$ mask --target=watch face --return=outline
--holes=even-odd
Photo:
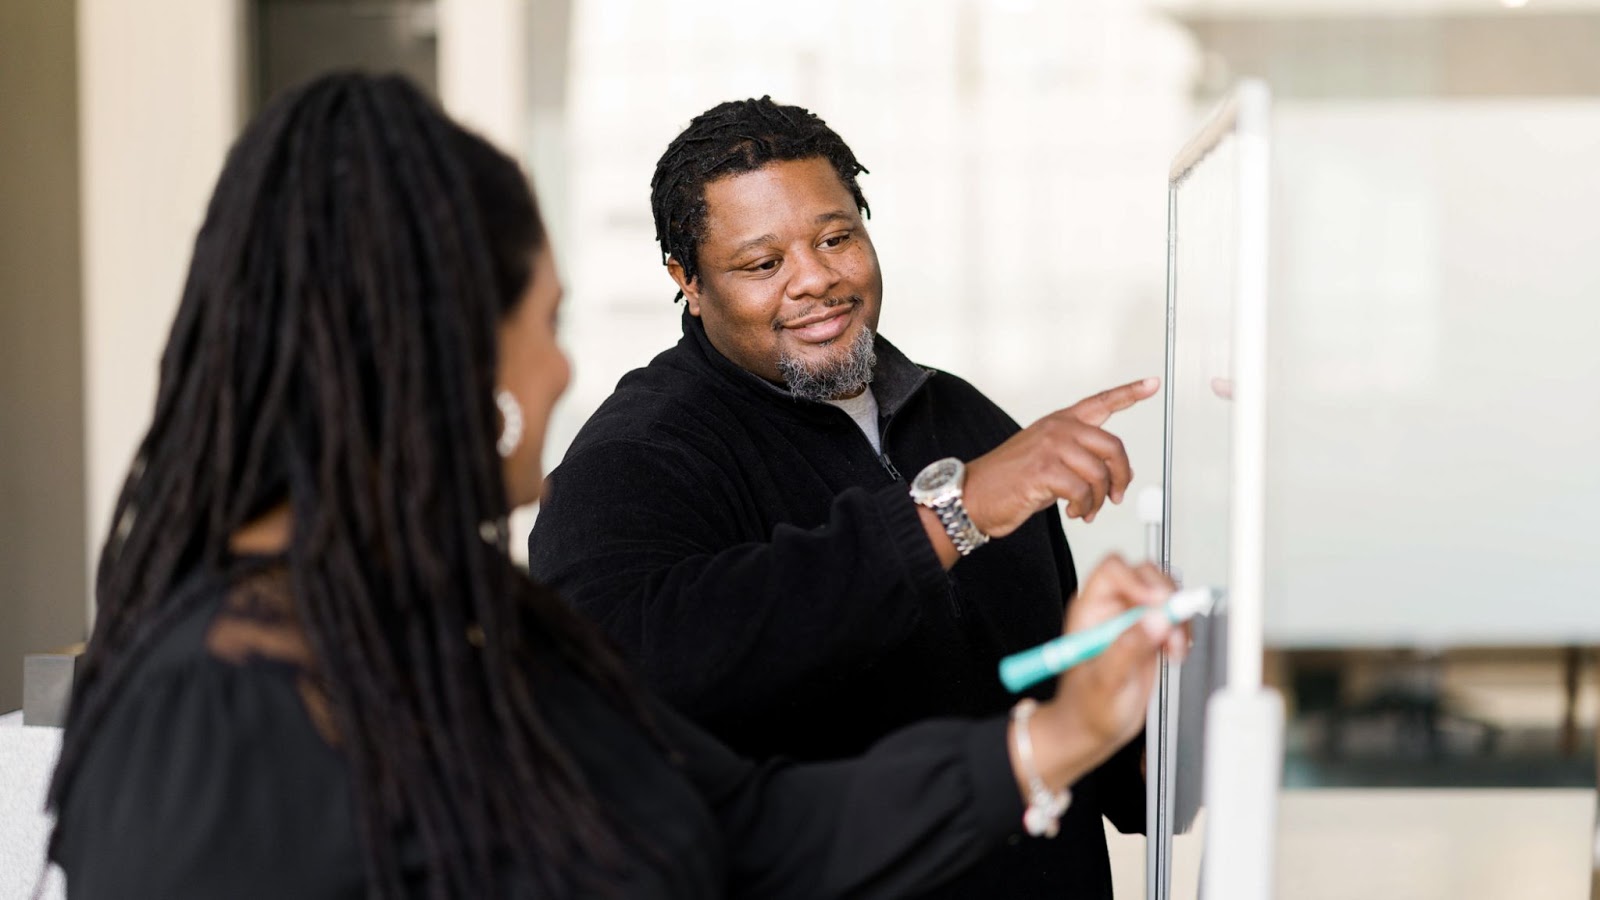
[[[915,491],[925,494],[935,492],[952,483],[957,476],[961,466],[955,459],[945,459],[931,464],[918,475],[912,486]]]

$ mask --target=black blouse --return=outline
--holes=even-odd
[[[129,677],[64,798],[54,859],[63,869],[72,898],[352,898],[366,895],[348,765],[323,736],[304,697],[301,668],[283,660],[218,653],[214,626],[230,615],[228,580],[214,573],[191,580],[192,610],[163,637]],[[664,706],[655,708],[658,729],[680,758],[674,760],[574,676],[541,687],[545,713],[584,768],[598,797],[649,836],[659,852],[635,859],[623,895],[650,898],[901,896],[940,883],[1018,833],[1023,809],[1009,764],[1004,721],[932,721],[898,731],[855,760],[803,765],[749,763]],[[524,896],[526,880],[506,870],[498,896]],[[421,850],[401,840],[406,865],[421,873]]]

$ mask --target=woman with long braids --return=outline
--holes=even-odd
[[[98,617],[76,689],[50,799],[59,819],[49,847],[74,898],[902,896],[940,882],[1029,824],[1047,826],[1061,791],[1139,731],[1157,649],[1182,642],[1157,616],[1063,680],[1030,719],[930,722],[897,733],[857,760],[802,766],[742,761],[642,692],[596,633],[507,559],[507,512],[538,497],[544,428],[570,373],[555,336],[560,287],[536,205],[517,164],[452,122],[402,79],[336,74],[283,97],[249,126],[232,149],[211,200],[161,367],[155,414],[122,490],[97,572]],[[1172,586],[1156,573],[1110,561],[1095,572],[1072,607],[1072,629],[1163,598]]]

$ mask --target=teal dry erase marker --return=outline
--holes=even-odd
[[[1121,634],[1153,610],[1148,607],[1136,607],[1110,620],[1079,632],[1067,634],[1030,649],[1004,658],[999,665],[1000,678],[1008,690],[1014,693],[1062,673],[1073,666],[1097,656],[1111,646]],[[1196,615],[1209,612],[1221,593],[1211,588],[1194,588],[1174,593],[1162,609],[1173,624],[1184,622]]]

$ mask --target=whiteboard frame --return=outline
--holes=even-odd
[[[1251,689],[1262,685],[1266,416],[1265,398],[1270,199],[1270,94],[1264,82],[1243,81],[1174,159],[1169,170],[1166,326],[1170,337],[1176,324],[1177,192],[1194,168],[1230,136],[1237,147],[1238,233],[1232,355],[1233,403],[1230,472],[1230,541],[1228,613],[1228,685]],[[1168,339],[1166,361],[1165,436],[1163,473],[1165,521],[1171,521],[1173,436],[1175,341]],[[1163,529],[1162,565],[1171,565],[1170,529]]]
[[[1166,314],[1166,381],[1163,462],[1163,504],[1159,562],[1169,572],[1172,564],[1171,530],[1176,350],[1178,192],[1192,171],[1226,140],[1233,139],[1236,148],[1237,236],[1231,365],[1233,411],[1230,420],[1230,519],[1225,680],[1207,708],[1219,707],[1230,735],[1206,734],[1204,799],[1211,811],[1205,838],[1202,897],[1270,898],[1277,786],[1282,765],[1282,700],[1262,687],[1266,413],[1265,397],[1270,199],[1270,93],[1264,83],[1252,80],[1240,83],[1174,158],[1169,169]],[[1171,869],[1175,817],[1178,705],[1181,669],[1163,660],[1147,720],[1147,770],[1156,781],[1147,790],[1146,898],[1172,900]],[[1222,749],[1235,762],[1251,757],[1256,763],[1244,772],[1213,758]]]

